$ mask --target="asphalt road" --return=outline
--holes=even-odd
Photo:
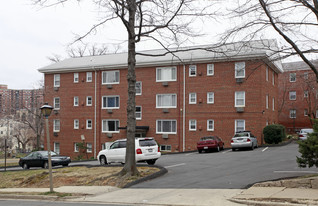
[[[100,206],[101,204],[87,203],[81,203],[75,202],[77,203],[71,203],[54,201],[50,201],[32,200],[0,200],[0,205],[7,206],[83,206]],[[103,206],[118,206],[118,204],[102,204]],[[123,206],[125,205],[120,205]]]

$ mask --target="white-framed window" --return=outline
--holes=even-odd
[[[196,104],[197,100],[196,102],[197,97],[196,93],[189,93],[189,104]]]
[[[106,120],[102,120],[102,132],[105,133],[119,133],[119,129],[117,128],[121,125],[120,124],[119,120],[111,119],[104,119]]]
[[[92,82],[92,72],[86,72],[86,82]]]
[[[275,85],[275,72],[273,70],[272,75],[272,84]]]
[[[289,115],[291,119],[292,117],[293,119],[296,118],[296,110],[294,109],[290,109]]]
[[[120,97],[118,96],[103,96],[102,99],[102,109],[119,109],[120,103]]]
[[[272,110],[275,111],[275,98],[273,96],[272,101]]]
[[[87,153],[92,153],[92,144],[91,143],[87,143],[86,145],[87,151]]]
[[[289,76],[289,81],[292,82],[296,82],[296,73],[290,73]]]
[[[290,91],[289,94],[289,99],[292,100],[296,100],[296,91]]]
[[[309,93],[308,90],[304,91],[304,98],[308,98],[309,94]]]
[[[60,87],[60,74],[54,74],[54,87]]]
[[[176,108],[177,96],[176,94],[157,94],[156,97],[156,108]]]
[[[160,145],[160,151],[171,151],[171,145]]]
[[[79,81],[79,73],[74,73],[74,83],[78,83]]]
[[[92,96],[87,96],[86,99],[86,106],[92,106]]]
[[[177,128],[177,121],[175,120],[156,120],[156,133],[159,134],[176,134]]]
[[[310,73],[306,72],[304,74],[304,79],[307,80],[308,80],[308,74]]]
[[[79,147],[78,143],[74,143],[74,152],[79,152]]]
[[[266,98],[266,109],[270,108],[269,107],[269,95],[267,93]]]
[[[58,119],[54,119],[53,122],[53,132],[60,132],[60,120]]]
[[[238,91],[236,92],[235,93],[235,107],[245,107],[245,91]]]
[[[189,65],[189,75],[190,77],[195,76],[196,76],[197,72],[197,66],[195,65]]]
[[[266,80],[267,82],[269,80],[268,76],[269,78],[269,69],[267,65],[266,67]]]
[[[80,97],[76,96],[74,98],[74,106],[79,106],[79,98]]]
[[[112,71],[103,71],[102,74],[102,84],[119,84],[120,80],[120,74],[119,70],[116,70]]]
[[[207,76],[213,76],[214,74],[214,64],[207,64]]]
[[[79,129],[79,120],[78,119],[74,119],[74,129]]]
[[[316,116],[314,117],[318,118],[318,110],[316,110]]]
[[[235,78],[245,78],[245,62],[235,62]]]
[[[176,81],[177,80],[177,76],[176,67],[159,67],[161,68],[156,68],[156,82],[172,81]]]
[[[92,120],[91,119],[87,119],[86,122],[86,129],[92,129]]]
[[[192,119],[190,120],[189,121],[189,131],[196,131],[196,129],[197,121],[193,119]]]
[[[214,104],[214,92],[208,92],[207,95],[207,103],[210,104]]]
[[[55,97],[54,100],[54,108],[55,110],[59,110],[60,108],[60,98],[59,97]]]
[[[136,120],[141,120],[142,118],[142,107],[140,106],[136,106]]]
[[[136,95],[142,95],[142,82],[141,81],[137,81],[135,85]]]
[[[207,121],[207,131],[214,131],[214,120],[210,119],[208,120]]]
[[[58,142],[54,142],[54,151],[55,153],[60,154],[60,143]]]
[[[235,132],[244,131],[245,131],[245,120],[235,120]]]
[[[308,109],[304,109],[304,116],[308,116]]]

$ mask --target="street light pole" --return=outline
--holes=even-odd
[[[51,194],[53,191],[53,183],[52,172],[51,155],[50,142],[49,127],[48,118],[50,115],[53,108],[53,107],[48,105],[48,103],[45,103],[41,108],[42,113],[45,118],[46,127],[47,137],[47,141],[48,159],[49,174],[50,190]]]

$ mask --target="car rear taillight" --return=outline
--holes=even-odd
[[[304,135],[300,134],[299,133],[299,137],[304,137]]]
[[[136,154],[142,154],[142,150],[139,148],[137,149],[136,150]]]
[[[231,139],[231,143],[234,143],[233,139],[232,141]]]
[[[160,152],[160,147],[158,145],[158,152]]]
[[[248,142],[252,141],[248,138],[247,141]]]

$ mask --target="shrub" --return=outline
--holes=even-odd
[[[272,124],[274,125],[269,125],[267,126],[263,129],[264,139],[267,144],[277,144],[281,142],[286,138],[285,127],[281,125],[277,124]]]

